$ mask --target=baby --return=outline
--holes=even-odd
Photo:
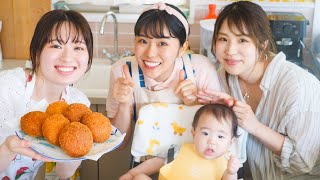
[[[156,157],[149,159],[132,169],[120,178],[121,180],[134,179],[150,179],[150,175],[160,171],[159,180],[193,179],[206,180],[237,179],[237,172],[239,168],[239,160],[235,157],[228,154],[228,150],[233,142],[235,137],[237,137],[237,119],[232,109],[224,105],[218,104],[209,104],[201,107],[196,113],[192,125],[193,144],[183,144],[179,151],[176,148],[174,155],[169,150],[167,162],[175,155],[175,159],[165,166],[164,164],[166,160],[160,157]]]

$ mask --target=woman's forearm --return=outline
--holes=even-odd
[[[276,154],[279,155],[281,155],[283,145],[285,138],[283,135],[273,130],[267,126],[261,123],[259,123],[259,125],[252,134],[254,136],[260,141],[270,150]]]
[[[164,159],[159,157],[154,157],[152,158],[147,160],[143,162],[136,167],[130,170],[130,173],[134,176],[135,176],[142,173],[147,175],[149,176],[155,173],[159,172],[160,169],[163,165],[164,167]]]
[[[8,168],[14,158],[15,158],[16,154],[17,153],[14,153],[10,152],[8,148],[5,144],[6,143],[4,143],[0,145],[0,172],[1,172]]]
[[[129,142],[131,138],[132,130],[132,124],[131,105],[128,103],[120,103],[115,118],[111,119],[111,123],[121,131],[121,133],[126,133],[126,136],[121,147],[122,148],[126,147],[126,146]]]

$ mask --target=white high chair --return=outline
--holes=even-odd
[[[166,157],[168,151],[171,147],[183,145],[181,144],[185,143],[192,142],[192,136],[191,131],[193,118],[196,112],[202,105],[190,106],[176,104],[160,103],[153,103],[142,107],[139,112],[139,116],[136,122],[133,138],[131,153],[133,156],[134,162],[139,163],[141,157],[146,156],[155,156]]]

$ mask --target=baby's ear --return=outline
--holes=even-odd
[[[193,138],[195,135],[195,131],[193,127],[191,130],[191,131]]]

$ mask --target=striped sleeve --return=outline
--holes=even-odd
[[[313,170],[320,155],[320,132],[319,134],[320,124],[320,85],[319,81],[309,75],[305,75],[301,74],[298,81],[300,83],[292,84],[288,83],[287,94],[283,96],[287,96],[286,102],[288,106],[285,110],[286,114],[280,123],[278,129],[279,132],[285,135],[285,139],[280,157],[274,156],[275,163],[282,171],[286,171],[292,174],[297,174],[308,173]]]

